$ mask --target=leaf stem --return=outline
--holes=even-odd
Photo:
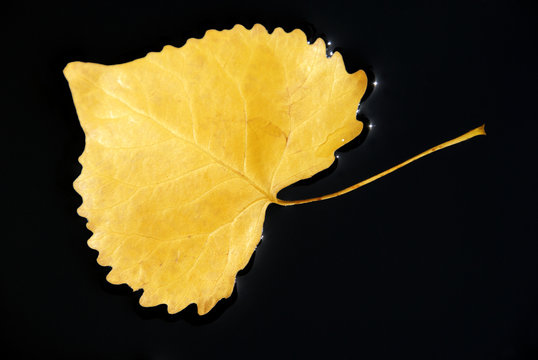
[[[276,199],[275,203],[285,206],[296,205],[319,201],[336,197],[347,193],[365,185],[378,179],[412,162],[418,159],[436,151],[450,146],[467,140],[479,135],[486,135],[485,129],[485,125],[483,125],[466,133],[458,137],[438,145],[415,156],[389,169],[349,187],[334,193],[309,199],[299,200],[292,200],[288,201],[284,200]]]

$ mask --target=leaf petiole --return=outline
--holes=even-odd
[[[485,128],[485,124],[481,126],[453,139],[438,145],[419,154],[395,166],[369,178],[349,187],[334,193],[309,199],[299,200],[292,200],[288,201],[284,200],[276,199],[275,203],[284,206],[296,205],[319,201],[328,199],[340,196],[361,187],[382,177],[416,160],[434,152],[467,140],[480,135],[486,135]]]

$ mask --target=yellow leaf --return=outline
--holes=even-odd
[[[86,147],[80,159],[83,169],[74,186],[84,200],[78,213],[88,219],[88,227],[93,233],[88,245],[99,251],[98,263],[113,267],[106,279],[113,284],[125,283],[134,289],[145,289],[139,303],[144,307],[167,303],[169,313],[177,313],[193,302],[197,304],[199,314],[206,314],[220,299],[229,297],[233,289],[237,272],[247,264],[260,239],[266,208],[271,203],[289,205],[328,198],[351,190],[310,200],[286,202],[276,198],[279,190],[301,179],[307,178],[328,167],[334,160],[334,151],[357,136],[362,131],[362,123],[355,118],[356,109],[368,83],[364,71],[348,74],[339,52],[327,59],[325,43],[320,39],[310,46],[303,32],[297,29],[288,34],[278,27],[271,35],[259,24],[248,30],[238,24],[233,29],[221,31],[209,30],[202,39],[191,39],[181,48],[166,46],[162,51],[128,63],[110,66],[78,62],[69,63],[64,72],[69,82],[79,119],[86,135]]]

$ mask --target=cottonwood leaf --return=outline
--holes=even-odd
[[[239,25],[224,31],[209,30],[202,39],[191,39],[181,48],[166,46],[163,50],[124,64],[107,66],[93,63],[72,62],[63,70],[70,86],[79,119],[86,136],[86,145],[80,161],[84,169],[73,185],[83,199],[78,213],[89,220],[87,226],[93,233],[88,242],[90,247],[99,251],[98,264],[113,267],[106,279],[113,284],[125,283],[135,290],[144,289],[140,302],[142,306],[167,305],[169,313],[179,312],[191,303],[197,304],[199,314],[205,314],[221,299],[231,296],[237,272],[246,266],[260,239],[266,208],[271,203],[290,205],[337,196],[353,189],[314,199],[290,202],[277,199],[277,191],[299,180],[307,178],[332,165],[335,150],[361,133],[363,124],[356,120],[356,110],[368,84],[364,71],[348,74],[338,51],[328,58],[323,39],[308,44],[305,34],[298,29],[288,33],[277,27],[271,35],[259,24],[248,30]]]

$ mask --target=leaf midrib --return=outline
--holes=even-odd
[[[136,113],[152,121],[167,131],[178,139],[195,147],[207,155],[218,164],[234,173],[239,177],[243,179],[272,202],[276,202],[276,199],[267,192],[260,186],[247,176],[238,170],[216,157],[212,153],[195,142],[190,141],[166,126],[150,114],[138,109],[125,101],[121,98],[101,87],[97,83],[82,75],[79,76],[109,96],[120,102]]]

